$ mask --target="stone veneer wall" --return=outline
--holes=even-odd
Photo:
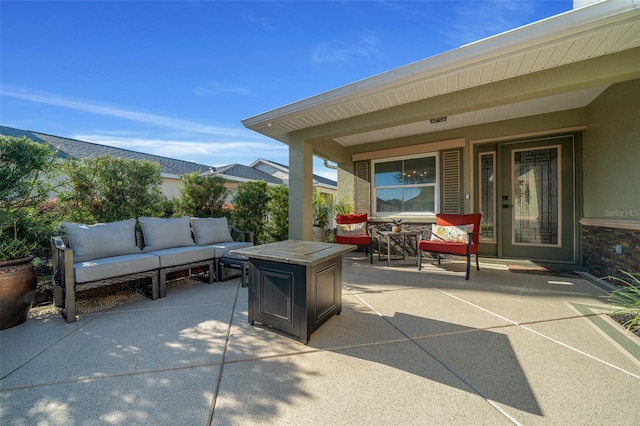
[[[590,273],[599,278],[609,276],[613,276],[629,279],[618,271],[622,270],[630,272],[640,273],[640,230],[619,229],[610,227],[588,226],[582,226],[583,238],[583,265],[588,267]],[[615,244],[622,244],[623,248],[621,255],[615,254]]]

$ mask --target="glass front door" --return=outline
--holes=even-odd
[[[575,229],[573,136],[526,143],[506,144],[502,146],[501,194],[499,201],[501,213],[501,247],[502,257],[508,257],[573,262],[575,261]]]

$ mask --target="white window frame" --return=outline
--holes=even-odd
[[[440,186],[441,182],[440,169],[440,157],[439,152],[431,152],[407,156],[392,157],[376,160],[372,160],[371,181],[371,202],[372,210],[376,216],[432,216],[440,211]],[[375,167],[377,163],[384,163],[388,162],[409,160],[419,158],[427,158],[430,157],[435,157],[435,174],[436,178],[434,183],[404,185],[382,186],[378,188],[375,184]],[[381,189],[398,188],[401,187],[434,187],[434,211],[414,212],[379,212],[377,208],[377,190]]]

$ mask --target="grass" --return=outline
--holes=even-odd
[[[622,325],[628,330],[635,333],[640,332],[640,274],[627,272],[623,270],[619,271],[627,277],[621,278],[613,276],[608,277],[610,280],[614,280],[620,283],[621,287],[613,291],[609,297],[609,302],[613,305],[619,307],[612,315],[618,317],[622,316],[625,320]]]

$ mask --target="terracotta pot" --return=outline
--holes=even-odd
[[[400,225],[393,225],[392,227],[392,231],[395,232],[402,232],[402,226]]]
[[[36,295],[37,279],[35,271],[31,263],[33,256],[25,258],[4,261],[0,261],[0,331],[25,322],[30,309]]]

